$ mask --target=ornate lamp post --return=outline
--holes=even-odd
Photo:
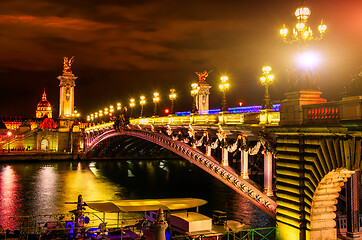
[[[154,92],[153,94],[154,110],[154,114],[152,115],[156,116],[157,114],[157,109],[158,103],[160,100],[159,94],[158,92]]]
[[[110,105],[109,108],[109,116],[112,117],[113,115],[114,110],[114,106],[112,105]]]
[[[143,107],[146,103],[145,96],[140,96],[140,102],[141,108],[140,119],[142,117],[143,111]]]
[[[192,89],[191,91],[191,95],[193,98],[192,112],[193,114],[197,114],[198,108],[197,110],[196,97],[197,96],[200,89],[200,86],[196,83],[192,83],[191,85]]]
[[[131,109],[130,116],[131,118],[133,115],[133,109],[135,106],[135,99],[133,98],[130,99],[130,104],[129,105]]]
[[[12,133],[13,132],[8,131],[7,134],[9,143],[8,141],[8,153],[10,153],[10,140]]]
[[[271,73],[272,68],[269,66],[264,66],[262,69],[262,75],[260,78],[260,80],[261,84],[265,86],[264,104],[264,109],[269,109],[271,108],[270,101],[269,89],[269,85],[271,85],[274,79],[274,75],[272,74]]]
[[[280,29],[280,33],[282,37],[284,42],[288,43],[299,42],[303,44],[310,40],[317,40],[321,39],[326,31],[327,27],[323,22],[323,19],[318,27],[319,35],[318,37],[313,36],[313,33],[311,29],[308,25],[308,19],[311,14],[311,12],[309,8],[305,6],[300,6],[302,7],[297,8],[295,12],[295,17],[296,15],[297,21],[296,25],[293,29],[293,33],[292,36],[288,35],[288,30],[284,23],[282,29]]]
[[[226,98],[226,90],[227,92],[229,88],[228,77],[226,76],[222,76],[221,79],[221,85],[220,83],[219,87],[223,94],[222,107],[222,112],[227,112],[228,110]]]
[[[295,10],[295,15],[298,21],[293,29],[292,34],[287,34],[289,33],[288,29],[285,25],[280,29],[280,33],[284,42],[289,43],[297,43],[300,48],[307,48],[309,41],[322,39],[327,29],[327,27],[322,20],[320,25],[318,26],[319,36],[314,36],[310,26],[308,24],[308,20],[311,14],[311,12],[309,8],[305,6],[301,6]],[[289,80],[294,91],[295,90],[319,90],[318,85],[318,76],[315,70],[305,68],[297,70],[297,74],[292,76]],[[300,55],[304,55],[307,53],[303,53]]]
[[[171,100],[171,107],[170,114],[173,114],[174,112],[174,100],[175,100],[177,96],[176,91],[175,89],[170,89],[169,99]]]

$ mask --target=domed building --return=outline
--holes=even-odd
[[[42,100],[37,104],[36,117],[37,118],[43,118],[45,116],[49,117],[47,118],[52,118],[52,110],[51,105],[47,99],[46,96],[45,89],[42,95]]]

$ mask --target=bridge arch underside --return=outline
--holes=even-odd
[[[214,159],[206,156],[199,150],[179,141],[175,141],[161,134],[141,131],[129,131],[117,132],[113,130],[102,134],[95,140],[96,144],[92,145],[87,154],[94,154],[100,156],[103,154],[109,154],[113,152],[117,152],[117,149],[128,149],[132,152],[138,151],[145,147],[145,146],[151,150],[152,148],[159,149],[155,152],[173,152],[173,156],[177,156],[184,158],[218,179],[241,195],[244,196],[269,215],[275,218],[275,212],[276,206],[275,201],[271,199],[263,193],[261,187],[260,189],[250,180],[246,180],[242,178],[230,168],[226,168],[222,166]],[[125,144],[121,142],[125,140]],[[118,148],[111,149],[116,146]],[[102,151],[104,152],[100,155],[99,155]]]
[[[87,153],[87,157],[108,158],[149,158],[174,158],[178,157],[178,155],[159,145],[155,144],[143,139],[130,136],[126,135],[115,135],[100,142]]]
[[[335,207],[339,194],[340,188],[355,169],[359,169],[362,165],[361,160],[361,142],[362,138],[359,133],[340,134],[342,132],[339,128],[339,134],[332,133],[330,129],[320,129],[320,132],[311,132],[307,129],[299,128],[298,131],[278,132],[276,150],[278,151],[276,165],[276,183],[277,209],[278,239],[320,239],[321,234],[326,233],[333,234],[324,239],[337,239],[337,235],[335,229],[336,224],[335,219]],[[323,224],[322,217],[326,220]],[[322,212],[326,213],[324,216]]]

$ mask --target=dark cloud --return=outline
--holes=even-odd
[[[296,1],[281,0],[275,1],[246,1],[186,0],[182,1],[160,0],[139,1],[131,0],[110,0],[106,1],[86,0],[65,0],[61,1],[37,0],[12,0],[0,2],[0,77],[2,84],[0,92],[0,101],[4,103],[0,115],[34,115],[36,104],[40,99],[44,86],[49,92],[48,97],[55,108],[58,104],[58,81],[56,77],[61,74],[63,56],[76,56],[73,71],[78,77],[76,91],[76,105],[84,114],[116,101],[128,102],[129,97],[136,97],[142,94],[151,95],[155,89],[162,93],[165,106],[169,88],[173,86],[179,91],[184,101],[176,106],[181,110],[188,110],[192,98],[189,95],[190,84],[198,79],[194,71],[213,70],[208,79],[209,84],[213,84],[211,100],[212,106],[219,107],[220,95],[217,88],[220,74],[229,74],[231,87],[228,98],[231,106],[242,100],[249,104],[262,104],[263,89],[258,82],[261,67],[265,64],[273,65],[277,78],[271,89],[272,99],[282,99],[286,86],[286,70],[292,67],[295,48],[282,43],[278,35],[279,29],[283,23],[291,27],[295,22],[294,11],[300,3]],[[306,1],[312,12],[310,23],[315,32],[321,18],[329,25],[325,39],[311,47],[320,51],[324,57],[320,67],[321,85],[325,98],[338,99],[338,93],[351,75],[357,72],[362,63],[362,2],[358,0],[341,1],[337,0]]]

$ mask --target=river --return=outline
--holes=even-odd
[[[73,205],[64,203],[77,201],[77,197],[80,193],[85,201],[157,198],[184,198],[188,197],[205,199],[209,203],[199,208],[201,213],[212,217],[212,210],[219,210],[226,211],[229,219],[241,220],[252,227],[274,226],[274,220],[246,199],[202,170],[185,160],[181,159],[173,159],[171,160],[99,160],[92,162],[67,162],[63,161],[47,162],[29,162],[0,164],[0,225],[5,229],[13,229],[17,227],[15,221],[8,219],[12,217],[30,215],[56,214],[68,212],[76,207]]]

